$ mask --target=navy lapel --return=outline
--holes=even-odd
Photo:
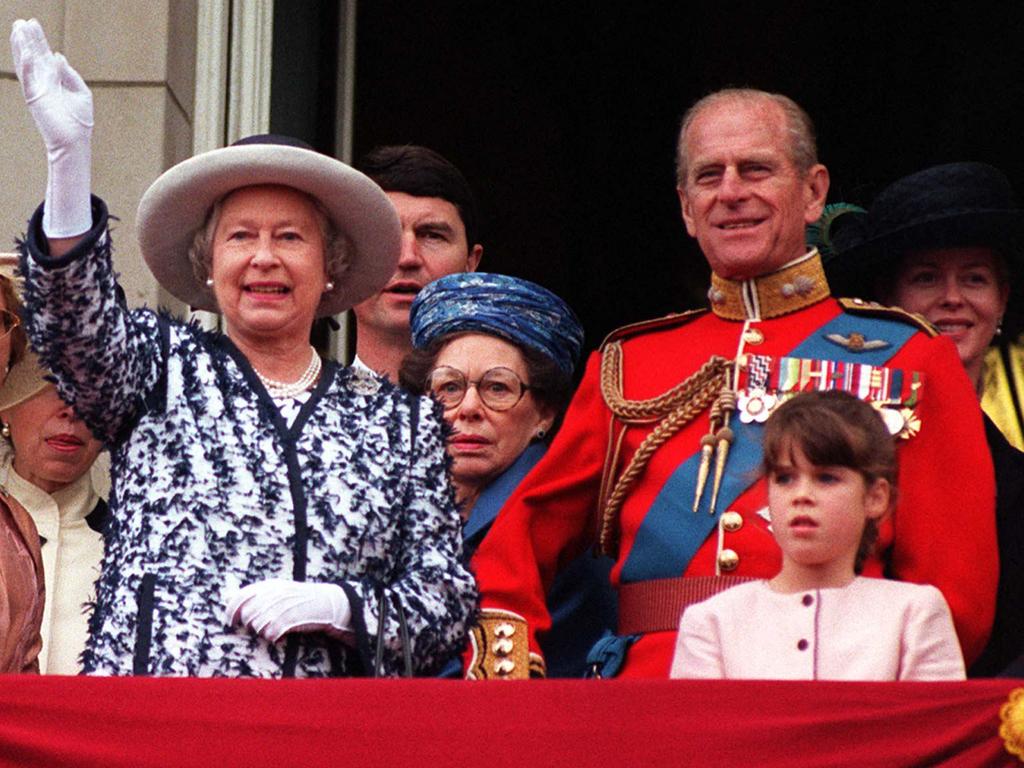
[[[487,486],[478,498],[463,529],[463,541],[467,544],[474,539],[482,540],[504,504],[515,489],[546,452],[547,446],[542,443],[535,443],[528,446],[513,464]]]

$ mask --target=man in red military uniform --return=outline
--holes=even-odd
[[[631,677],[667,677],[679,616],[685,606],[745,578],[768,578],[777,572],[781,558],[770,532],[764,480],[759,477],[761,425],[778,401],[809,388],[842,388],[878,406],[899,443],[900,476],[898,508],[882,529],[876,551],[863,573],[937,585],[948,600],[967,661],[982,648],[991,624],[998,565],[994,529],[994,482],[977,401],[951,343],[901,311],[831,298],[817,252],[804,247],[804,227],[819,217],[828,191],[829,173],[817,160],[812,125],[804,112],[787,97],[750,90],[726,90],[701,99],[684,117],[678,148],[678,192],[687,231],[697,239],[713,271],[709,310],[626,327],[612,334],[590,361],[583,381],[550,452],[512,495],[473,561],[481,592],[480,622],[473,632],[467,670],[470,678],[522,677],[544,673],[535,637],[549,626],[544,597],[556,569],[597,539],[617,560],[612,576],[620,596],[620,642],[608,645],[609,658],[626,656],[618,674]]]

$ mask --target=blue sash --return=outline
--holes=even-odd
[[[728,510],[735,500],[759,479],[762,460],[761,424],[747,424],[733,418],[729,424],[735,434],[714,515],[708,514],[711,492],[709,481],[697,513],[692,511],[700,453],[694,454],[673,471],[659,492],[638,531],[631,550],[621,572],[621,582],[626,583],[679,576],[715,527],[722,512]],[[851,315],[843,313],[831,320],[794,348],[787,356],[809,359],[825,359],[881,366],[888,362],[917,331],[912,325],[889,319]],[[855,352],[827,339],[828,335],[836,334],[847,337],[854,332],[889,343],[883,348]]]

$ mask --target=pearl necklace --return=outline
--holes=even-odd
[[[321,359],[311,345],[311,360],[306,370],[298,380],[290,383],[273,380],[266,377],[254,367],[256,374],[273,399],[280,399],[293,398],[311,389],[319,377],[322,367]]]

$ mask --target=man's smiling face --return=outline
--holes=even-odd
[[[696,116],[685,137],[688,159],[685,182],[677,189],[688,234],[696,238],[713,271],[722,278],[746,279],[769,273],[805,253],[804,226],[819,218],[829,183],[825,166],[815,165],[806,174],[794,164],[785,114],[777,104],[767,99],[737,99],[712,103]]]

